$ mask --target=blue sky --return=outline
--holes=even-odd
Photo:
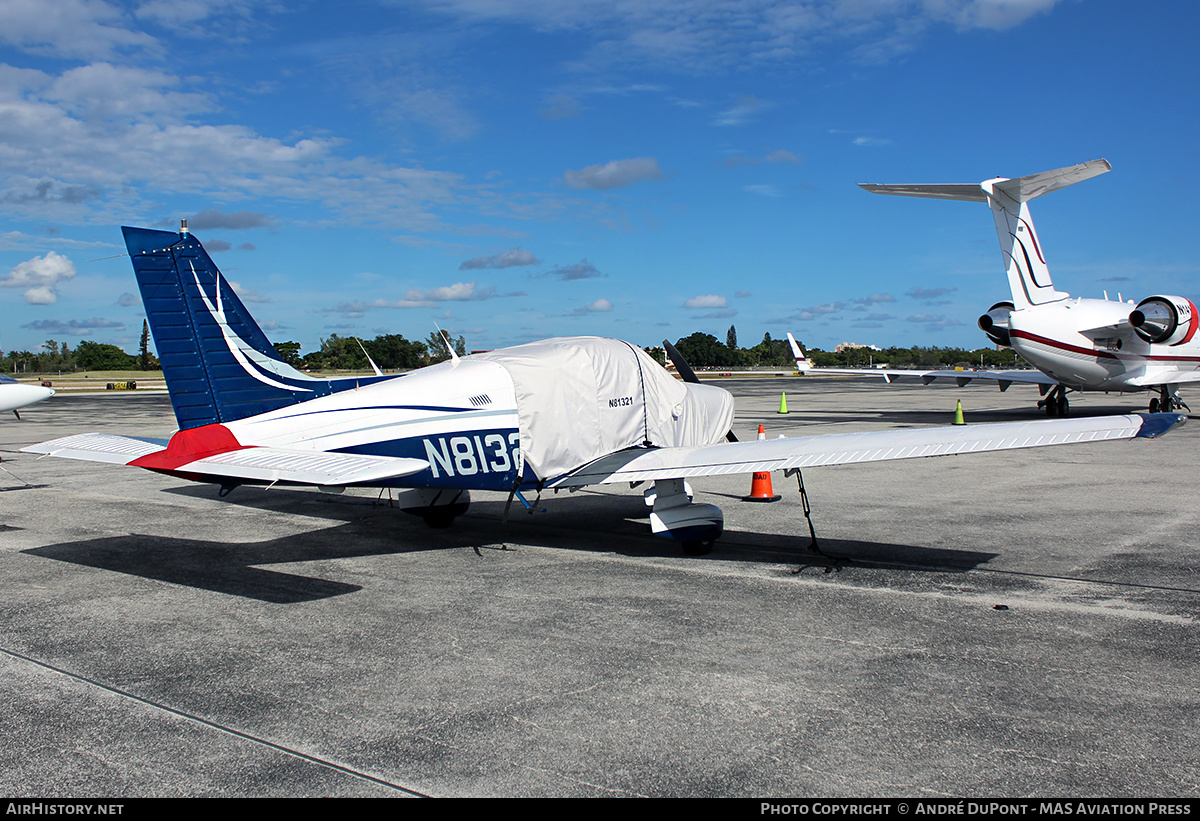
[[[1027,174],[1106,156],[1113,172],[1037,201],[1032,208],[1057,286],[1077,295],[1197,294],[1200,213],[1185,164],[1196,153],[1199,5],[1181,0],[1143,4],[1102,0],[854,0],[846,2],[539,0],[351,0],[339,4],[261,0],[3,0],[0,20],[0,348],[38,350],[48,338],[74,345],[83,337],[135,350],[144,317],[118,226],[174,227],[185,216],[272,339],[315,349],[329,334],[426,338],[436,323],[480,350],[570,333],[610,335],[646,345],[704,330],[722,339],[732,323],[743,346],[790,331],[813,347],[839,344],[982,346],[975,318],[1007,294],[991,217],[984,205],[872,196],[857,182],[964,182]]]

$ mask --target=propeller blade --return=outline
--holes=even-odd
[[[695,373],[675,347],[669,341],[664,340],[663,345],[668,357],[684,382],[698,384],[700,381]]]

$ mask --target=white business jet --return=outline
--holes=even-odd
[[[977,322],[993,343],[1011,348],[1038,371],[1015,370],[1001,371],[814,369],[821,373],[869,374],[888,378],[954,379],[960,386],[976,379],[995,381],[1003,391],[1013,382],[1039,384],[1045,397],[1039,404],[1052,416],[1068,413],[1068,391],[1156,392],[1149,404],[1150,413],[1187,407],[1177,395],[1180,384],[1200,381],[1200,338],[1196,334],[1200,315],[1191,299],[1172,295],[1152,295],[1137,303],[1071,296],[1053,286],[1042,245],[1036,234],[1027,203],[1036,198],[1111,170],[1105,159],[1013,179],[999,177],[976,184],[860,184],[872,193],[981,202],[991,207],[1009,282],[1011,299],[995,303]],[[792,338],[793,351],[801,371],[813,370]]]

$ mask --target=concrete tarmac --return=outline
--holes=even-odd
[[[773,474],[777,504],[744,503],[749,476],[694,480],[699,500],[722,506],[728,531],[709,556],[694,559],[649,532],[641,491],[618,487],[542,497],[542,512],[501,521],[505,497],[483,493],[451,529],[435,530],[373,498],[242,487],[220,500],[215,489],[139,470],[19,454],[25,444],[92,429],[166,438],[175,426],[165,395],[56,396],[0,424],[0,704],[0,794],[32,797],[237,796],[674,796],[795,797],[1196,796],[1200,791],[1198,758],[1200,625],[1200,421],[1162,438],[808,470],[805,475],[820,545],[837,563],[812,555],[795,481]],[[737,434],[750,439],[761,421],[770,436],[949,423],[958,398],[970,423],[1038,418],[1036,389],[777,378],[723,382],[738,397]],[[1074,396],[1075,414],[1143,411],[1146,396]],[[791,414],[776,414],[784,390]]]

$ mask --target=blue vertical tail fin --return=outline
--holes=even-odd
[[[123,232],[180,430],[237,420],[379,379],[375,378],[325,380],[301,373],[284,362],[204,249],[200,241],[183,229],[180,233],[125,227]]]

